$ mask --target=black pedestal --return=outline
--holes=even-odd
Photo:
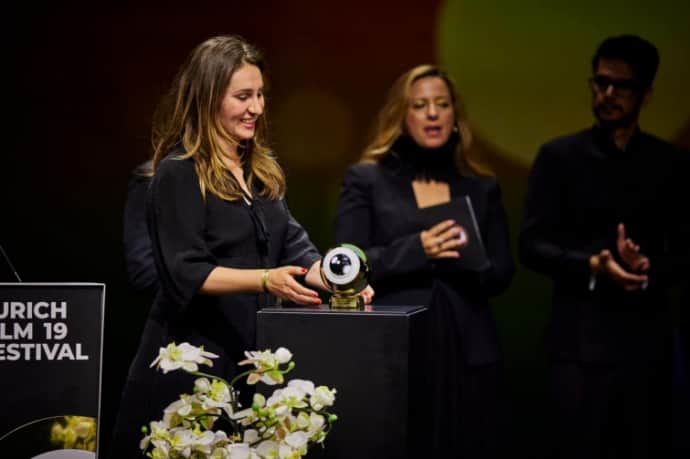
[[[325,385],[338,389],[333,410],[339,418],[326,441],[326,450],[320,454],[317,447],[308,457],[341,458],[399,458],[413,457],[418,447],[416,442],[424,442],[423,424],[426,418],[423,400],[424,355],[426,308],[418,306],[376,306],[366,311],[332,311],[325,308],[317,309],[265,308],[258,313],[257,349],[286,347],[293,353],[296,366],[287,379],[308,379],[319,385]]]

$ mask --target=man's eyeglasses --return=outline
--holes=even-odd
[[[609,87],[613,87],[613,94],[620,96],[628,96],[641,88],[638,81],[634,79],[612,79],[606,76],[596,75],[588,80],[593,91],[601,92],[603,93],[607,92]]]

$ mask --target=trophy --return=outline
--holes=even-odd
[[[358,294],[369,284],[369,270],[366,255],[358,246],[344,243],[328,250],[322,261],[320,271],[323,282],[333,290],[329,304],[332,309],[363,309],[363,300]]]

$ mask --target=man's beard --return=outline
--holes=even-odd
[[[637,122],[642,104],[640,102],[636,104],[630,112],[614,119],[608,119],[602,116],[601,112],[607,108],[616,110],[622,113],[624,108],[614,102],[605,101],[593,107],[593,113],[599,124],[602,128],[610,130],[620,128],[625,128],[629,127]]]

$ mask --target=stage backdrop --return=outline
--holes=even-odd
[[[120,2],[97,12],[86,7],[34,6],[28,14],[8,16],[8,49],[5,152],[10,153],[0,169],[0,193],[3,199],[0,239],[21,275],[30,281],[87,281],[108,283],[103,404],[104,420],[113,418],[128,365],[137,343],[150,300],[126,289],[121,244],[122,210],[129,171],[150,156],[150,126],[153,109],[191,48],[212,35],[237,32],[263,49],[268,62],[268,114],[274,147],[288,174],[288,199],[293,212],[322,251],[332,244],[334,207],[345,168],[359,158],[387,89],[399,74],[419,63],[437,63],[446,68],[457,82],[478,143],[497,173],[509,216],[514,248],[521,218],[527,172],[541,141],[591,125],[587,82],[592,52],[605,36],[627,32],[640,34],[660,46],[661,64],[653,100],[643,113],[642,126],[666,139],[690,146],[690,91],[690,40],[686,25],[690,4],[671,0],[648,2],[579,0],[575,2],[435,0],[328,1],[197,2],[178,7],[127,7]],[[505,353],[506,379],[518,421],[512,425],[521,443],[515,450],[538,453],[546,420],[544,360],[541,339],[549,308],[549,283],[521,268],[509,292],[493,302]],[[11,273],[0,266],[3,280],[11,280]]]

